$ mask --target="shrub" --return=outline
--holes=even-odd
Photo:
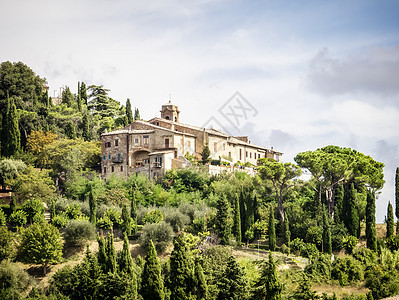
[[[67,244],[72,246],[83,247],[87,241],[95,238],[95,228],[93,224],[86,220],[71,220],[68,224],[65,230],[65,234],[64,236]]]
[[[1,208],[0,211],[0,226],[5,225],[6,223],[6,217],[4,212]]]
[[[116,209],[117,208],[108,208],[104,215],[104,218],[108,218],[112,223],[114,228],[118,227],[120,226],[122,222],[121,217],[121,211]]]
[[[344,237],[342,242],[343,244],[344,250],[345,248],[346,253],[351,254],[356,247],[358,243],[358,239],[355,237],[351,235],[347,235],[349,236]]]
[[[81,215],[80,205],[77,203],[73,204],[67,205],[65,212],[69,219],[78,219]]]
[[[9,222],[14,226],[22,226],[26,224],[27,222],[27,216],[25,212],[21,210],[18,210],[14,212],[9,216]]]
[[[331,226],[331,234],[332,246],[333,250],[335,250],[339,251],[343,248],[343,244],[342,241],[344,237],[348,235],[348,231],[344,224],[340,223],[338,224],[334,224],[334,226]]]
[[[55,215],[51,220],[51,224],[58,228],[65,228],[67,225],[69,221],[68,216],[67,218],[66,214],[62,213],[63,214]]]
[[[139,241],[142,246],[147,249],[151,239],[156,247],[158,253],[164,252],[168,244],[172,241],[173,235],[173,231],[172,227],[168,224],[163,221],[159,223],[149,224],[144,225]]]
[[[319,254],[319,250],[318,250],[316,245],[312,243],[305,243],[303,247],[300,252],[300,255],[304,257],[310,258],[312,259],[318,256]]]
[[[364,275],[363,270],[361,263],[352,257],[348,256],[349,257],[340,257],[336,259],[333,263],[332,276],[333,278],[338,280],[341,286],[345,286],[351,283],[358,281],[363,280]]]
[[[399,235],[398,235],[387,238],[386,243],[387,248],[391,250],[392,251],[399,250]]]
[[[100,228],[104,230],[108,230],[112,228],[113,228],[113,223],[109,218],[105,216],[106,217],[100,218],[101,219],[97,220],[96,225]]]
[[[15,236],[13,232],[7,229],[9,228],[6,227],[0,227],[0,261],[6,259],[11,259],[15,257],[16,251]]]
[[[388,297],[399,294],[399,278],[398,273],[391,270],[384,270],[381,266],[375,265],[368,269],[365,276],[366,278],[365,283],[366,287],[370,289],[374,299],[380,299]]]
[[[170,209],[166,211],[164,211],[164,218],[165,222],[169,223],[172,227],[175,232],[182,231],[185,226],[186,225],[190,222],[190,218],[179,211],[175,209]]]
[[[290,242],[289,245],[290,249],[294,251],[297,251],[299,254],[300,252],[304,246],[305,244],[302,239],[298,238],[296,238]]]
[[[22,205],[22,209],[26,214],[30,221],[31,222],[33,223],[34,222],[34,218],[36,215],[43,216],[45,209],[42,201],[41,201],[37,199],[30,199],[32,200],[28,200]],[[36,217],[35,220],[39,220],[41,219]]]
[[[323,254],[312,260],[310,265],[306,266],[305,271],[306,273],[311,275],[316,279],[320,279],[320,277],[327,279],[331,278],[331,271],[332,267],[331,260],[331,256],[327,254]]]
[[[377,256],[375,252],[367,248],[361,247],[362,248],[357,248],[353,251],[352,256],[362,263],[362,264],[366,266],[370,266],[376,263],[377,261]]]
[[[150,211],[145,214],[142,221],[144,225],[147,224],[159,223],[159,222],[163,220],[163,215],[160,210],[155,209]]]
[[[0,296],[1,299],[20,299],[22,298],[21,294],[27,289],[32,282],[31,278],[26,271],[25,271],[17,264],[11,262],[7,260],[3,260],[0,264],[0,281],[1,285]]]

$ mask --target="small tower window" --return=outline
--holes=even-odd
[[[170,119],[169,116],[165,116],[165,119],[168,120]]]

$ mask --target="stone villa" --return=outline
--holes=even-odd
[[[186,168],[192,164],[184,157],[187,153],[201,159],[201,153],[205,145],[209,146],[211,159],[224,158],[232,164],[237,162],[257,164],[257,159],[266,157],[281,161],[282,153],[249,143],[248,137],[234,137],[214,129],[208,129],[180,123],[178,107],[170,102],[162,106],[161,115],[148,121],[136,121],[124,128],[102,134],[102,174],[104,178],[113,173],[125,177],[139,172],[147,174],[151,178],[163,176],[166,171],[172,168]]]

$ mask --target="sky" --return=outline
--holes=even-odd
[[[378,0],[303,0],[233,1],[213,0],[185,1],[173,0],[147,1],[125,0],[73,0],[65,1],[43,0],[0,0],[0,61],[23,62],[49,83],[51,96],[58,96],[61,86],[68,86],[76,93],[78,81],[103,86],[111,90],[109,95],[123,104],[129,97],[133,106],[139,108],[142,119],[148,119],[160,115],[159,110],[169,99],[180,108],[180,122],[201,126],[212,126],[234,135],[249,135],[251,142],[283,152],[283,161],[292,162],[297,153],[331,145],[353,148],[385,164],[384,172],[386,183],[377,200],[377,222],[383,222],[388,201],[394,202],[394,177],[399,158],[399,1]]]

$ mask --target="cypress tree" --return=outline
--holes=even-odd
[[[203,299],[207,299],[208,297],[208,288],[204,273],[201,265],[198,260],[196,260],[195,265],[194,277],[195,283],[195,293],[196,297],[198,300]]]
[[[266,266],[262,271],[261,276],[255,284],[254,289],[254,298],[261,300],[277,300],[281,299],[282,286],[279,281],[277,276],[276,267],[271,251],[269,253],[269,261]]]
[[[342,214],[343,216],[343,210],[344,194],[344,190],[343,185],[339,185],[335,188],[334,203],[334,220],[336,224],[340,223],[343,219]]]
[[[239,198],[237,194],[235,196],[234,216],[233,233],[236,239],[237,245],[240,246],[241,244],[241,220],[240,211]]]
[[[78,82],[78,92],[76,97],[77,101],[78,111],[81,112],[82,108],[82,101],[80,91],[80,82]]]
[[[288,246],[290,242],[291,233],[290,232],[289,225],[289,221],[288,214],[285,214],[285,216],[283,226],[285,228],[283,228],[285,243]]]
[[[86,106],[87,104],[87,93],[86,86],[84,82],[82,82],[80,89],[80,94],[82,101]]]
[[[90,184],[89,191],[89,204],[90,210],[89,221],[93,224],[95,225],[96,223],[96,200],[93,193],[93,188],[92,184]]]
[[[218,199],[217,203],[216,224],[216,232],[221,241],[220,243],[223,245],[228,245],[229,241],[229,236],[230,232],[228,224],[228,219],[229,215],[228,212],[229,204],[227,200],[225,195],[223,195]]]
[[[247,231],[246,218],[246,210],[244,196],[243,190],[241,190],[240,193],[239,201],[240,213],[241,231],[241,241],[244,240],[245,240],[245,232]]]
[[[319,298],[316,292],[312,290],[312,286],[310,281],[308,277],[304,272],[303,274],[303,278],[294,294],[293,295],[293,299],[300,300],[308,300],[319,299]]]
[[[83,129],[82,136],[85,141],[89,141],[90,139],[89,122],[87,113],[86,112],[83,116],[82,121],[82,125]]]
[[[271,251],[275,251],[276,245],[276,241],[275,226],[274,209],[273,205],[270,209],[269,220],[269,226],[268,230],[269,240],[269,248]]]
[[[139,110],[137,107],[135,110],[134,120],[140,120],[140,115]]]
[[[323,213],[323,235],[322,233],[323,241],[323,251],[326,253],[330,254],[332,253],[332,249],[331,230],[329,216],[329,215],[324,208]]]
[[[368,248],[373,251],[377,251],[376,226],[375,221],[375,209],[376,211],[375,202],[375,195],[372,191],[368,191],[367,195],[366,216],[366,230],[367,248]]]
[[[246,230],[250,230],[254,223],[254,199],[250,193],[247,193],[247,196],[245,197],[246,203]]]
[[[247,299],[247,287],[248,283],[245,275],[245,271],[238,264],[234,256],[230,256],[228,263],[222,278],[218,284],[219,292],[217,299],[219,300],[230,299]]]
[[[122,232],[128,234],[126,235],[131,235],[132,223],[132,219],[130,216],[126,205],[123,205],[122,210]]]
[[[142,273],[142,277],[140,293],[144,299],[162,300],[164,299],[163,282],[161,275],[161,266],[159,261],[157,255],[154,245],[152,241],[150,242],[145,260],[144,268]]]
[[[10,214],[11,214],[16,211],[16,199],[15,194],[12,194],[9,207],[10,207]]]
[[[129,97],[126,102],[126,115],[128,120],[128,124],[130,124],[134,121],[133,116],[131,104]]]
[[[171,292],[170,299],[190,299],[191,295],[192,287],[194,283],[194,266],[190,250],[188,249],[183,235],[180,235],[174,238],[174,249],[171,254],[170,261],[170,274],[169,281],[170,285],[169,288]]]
[[[103,271],[105,272],[107,268],[107,259],[108,261],[106,249],[105,240],[102,236],[101,238],[98,234],[97,238],[98,244],[99,251],[98,249],[97,257],[98,263]]]
[[[127,236],[125,232],[124,237],[124,239],[122,253],[119,262],[119,268],[120,272],[123,272],[131,276],[133,275],[133,260],[130,252],[129,245],[129,241]]]
[[[260,214],[260,203],[259,203],[257,195],[255,193],[254,198],[253,204],[254,210],[254,222],[256,222],[261,219]]]
[[[137,206],[136,202],[135,195],[134,191],[132,191],[131,196],[132,196],[131,203],[130,215],[132,220],[132,234],[136,234],[137,226]]]
[[[386,237],[389,238],[390,238],[394,236],[394,223],[393,208],[391,203],[389,201],[388,205],[387,216]]]
[[[66,136],[70,139],[75,139],[76,137],[76,132],[75,127],[72,121],[69,121],[66,125],[65,132]]]
[[[2,128],[3,132],[1,142],[1,155],[4,157],[8,157],[12,156],[16,154],[20,151],[20,134],[18,122],[18,117],[15,103],[13,97],[7,97],[6,108],[6,112],[3,118],[3,124]]]
[[[399,167],[396,168],[395,185],[395,214],[397,218],[397,228],[396,235],[399,235],[399,199]]]
[[[360,227],[358,211],[356,203],[356,191],[353,183],[351,183],[345,202],[346,202],[347,206],[345,209],[346,211],[345,224],[348,230],[348,233],[353,236],[358,237],[359,237],[360,231]]]
[[[114,237],[112,233],[109,233],[107,237],[106,246],[105,248],[106,252],[106,258],[107,256],[106,263],[106,271],[108,272],[115,273],[116,269],[116,258],[114,244]]]

